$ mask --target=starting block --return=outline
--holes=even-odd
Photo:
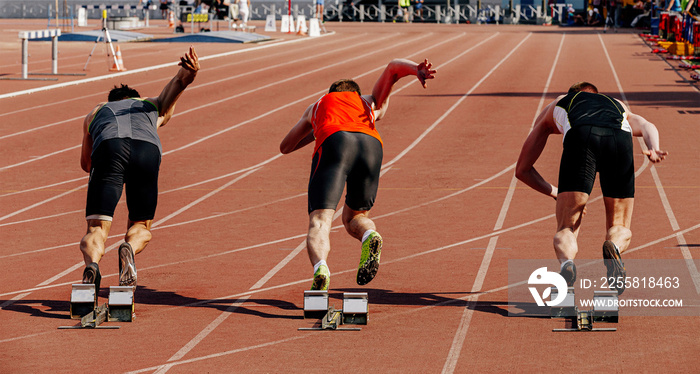
[[[110,286],[109,301],[109,322],[132,322],[134,318],[134,287],[130,286]]]
[[[82,329],[86,328],[93,329],[119,329],[119,326],[99,326],[107,320],[109,311],[108,310],[108,304],[102,304],[102,305],[94,309],[85,315],[81,319],[80,324],[72,326],[59,326],[58,329]]]
[[[343,328],[338,326],[345,324],[367,324],[368,316],[368,297],[367,293],[343,293],[343,310],[337,310],[333,307],[328,306],[328,291],[304,291],[304,318],[316,318],[321,320],[321,327],[303,328],[297,330],[311,331],[328,330],[355,331],[360,331],[362,328]]]
[[[617,291],[594,291],[593,304],[593,320],[596,322],[602,322],[619,323],[619,312],[618,295]]]
[[[310,290],[304,290],[304,318],[313,318],[317,319],[323,317],[327,312],[329,310],[328,305],[328,291]]]
[[[368,294],[366,293],[343,293],[343,324],[361,324],[366,325],[368,320]]]
[[[551,331],[556,332],[573,332],[582,331],[605,332],[613,332],[617,330],[616,328],[593,328],[594,317],[594,310],[579,311],[576,307],[576,318],[571,318],[572,324],[574,323],[576,324],[572,328],[554,329]]]
[[[556,307],[552,307],[551,314],[551,318],[568,318],[571,322],[572,327],[552,330],[554,332],[593,331],[606,331],[610,332],[618,330],[616,328],[593,328],[594,322],[601,322],[618,323],[619,319],[618,306],[618,296],[617,291],[594,291],[593,306],[593,310],[579,310],[575,305],[575,301],[573,287],[570,287],[567,292],[567,297],[561,304]],[[552,299],[556,298],[556,290],[552,287]]]
[[[73,284],[72,286],[70,306],[70,319],[80,319],[97,308],[97,291],[94,284]]]
[[[564,300],[558,305],[550,308],[550,318],[567,318],[576,317],[577,313],[574,290],[574,287],[568,287],[566,296]],[[551,287],[550,300],[555,300],[558,296],[558,291],[556,287]]]

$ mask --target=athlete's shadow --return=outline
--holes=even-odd
[[[33,317],[49,318],[56,319],[70,319],[69,311],[70,307],[68,302],[61,300],[35,300],[19,299],[21,300],[12,301],[10,305],[3,307],[2,310],[23,313]],[[0,305],[2,305],[10,300],[0,300]]]
[[[340,299],[342,305],[343,292],[367,292],[370,306],[373,304],[413,306],[424,307],[455,307],[468,308],[478,312],[495,314],[506,317],[549,318],[549,316],[544,313],[542,308],[533,303],[517,303],[505,301],[484,301],[478,300],[475,302],[468,300],[468,296],[479,293],[465,292],[419,292],[415,293],[405,292],[395,292],[391,290],[358,288],[354,289],[340,289],[334,291],[343,291],[336,294],[329,292],[329,299]],[[419,312],[421,308],[417,308],[412,311]]]
[[[138,304],[161,305],[166,305],[175,307],[192,308],[213,308],[224,312],[228,311],[232,313],[253,315],[265,318],[303,319],[302,312],[295,312],[301,309],[293,303],[281,300],[265,299],[256,299],[252,298],[246,299],[241,305],[233,306],[239,299],[202,299],[181,295],[176,292],[170,291],[162,291],[140,286],[136,290],[134,298],[137,310]],[[273,310],[292,311],[296,311],[292,313],[274,313]],[[251,304],[257,304],[253,307]]]

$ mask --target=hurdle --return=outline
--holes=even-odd
[[[57,80],[57,78],[29,78],[28,75],[81,75],[86,75],[79,73],[69,73],[59,74],[57,57],[58,53],[58,38],[61,34],[60,29],[50,29],[46,30],[26,31],[19,32],[18,36],[21,40],[22,50],[21,52],[22,56],[21,78],[5,77],[0,78],[2,80]],[[28,40],[33,39],[47,38],[52,37],[52,73],[28,73]]]
[[[84,16],[87,21],[87,12],[96,10],[103,11],[107,10],[123,11],[126,17],[113,17],[118,20],[114,22],[131,17],[131,11],[141,11],[143,14],[143,20],[145,23],[145,27],[150,27],[150,11],[156,10],[159,8],[155,5],[148,6],[144,5],[109,5],[101,4],[99,5],[78,5],[79,8],[85,9],[85,13]],[[131,27],[140,27],[140,24],[135,24]],[[114,29],[118,29],[115,25]],[[124,21],[128,23],[128,20]]]

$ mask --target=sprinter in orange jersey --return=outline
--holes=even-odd
[[[358,83],[348,79],[339,80],[331,85],[328,93],[306,109],[301,118],[285,137],[280,146],[281,153],[287,154],[303,147],[315,140],[315,145],[308,191],[309,230],[307,237],[307,251],[314,269],[313,290],[328,290],[330,274],[326,261],[330,250],[330,233],[333,217],[345,186],[347,185],[346,197],[342,215],[343,224],[350,235],[362,242],[362,252],[357,274],[357,284],[362,285],[369,283],[378,271],[383,238],[377,233],[375,224],[368,216],[376,197],[383,154],[383,144],[374,122],[383,117],[388,107],[388,98],[395,83],[405,76],[416,76],[425,89],[427,79],[433,79],[436,72],[427,59],[419,64],[406,60],[397,59],[390,62],[375,84],[371,95],[362,95]]]

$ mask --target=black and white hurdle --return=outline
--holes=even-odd
[[[57,78],[29,78],[28,75],[86,75],[84,74],[58,74],[58,38],[61,34],[61,29],[48,29],[46,30],[24,31],[19,32],[18,36],[21,40],[22,65],[21,70],[21,78],[0,78],[6,80],[57,80]],[[28,41],[32,39],[43,39],[46,38],[51,38],[52,42],[52,73],[28,73]]]

